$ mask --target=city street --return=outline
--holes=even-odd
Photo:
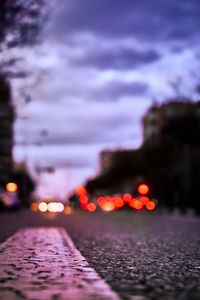
[[[160,215],[155,212],[146,212],[122,211],[110,213],[90,213],[77,211],[72,215],[41,213],[22,210],[10,213],[0,213],[0,229],[1,257],[0,299],[113,299],[131,299],[135,300],[158,299],[200,299],[200,238],[199,234],[200,228],[199,218],[191,217]],[[10,236],[14,236],[5,243],[2,243]],[[25,282],[20,282],[21,278],[26,278]],[[31,264],[28,269],[25,264]],[[86,283],[81,285],[80,281]]]
[[[0,0],[0,300],[200,300],[200,203],[199,199],[200,163],[200,0],[177,1],[169,0],[98,0],[77,0],[59,1],[37,0]]]

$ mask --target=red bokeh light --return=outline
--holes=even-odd
[[[118,197],[114,198],[114,199],[113,203],[114,201],[114,205],[116,208],[120,208],[123,207],[125,203],[124,204],[124,200],[120,197]]]
[[[134,208],[134,204],[136,200],[136,199],[133,198],[129,203],[129,205],[133,208]]]
[[[104,197],[99,197],[97,200],[98,205],[101,207],[105,205],[106,201]]]
[[[146,209],[149,210],[154,210],[156,205],[155,204],[153,201],[148,201],[146,204]]]
[[[82,196],[82,195],[86,195],[87,192],[84,186],[78,185],[80,186],[77,186],[75,190],[77,194],[77,195]]]
[[[88,197],[86,195],[82,195],[82,197],[81,195],[79,199],[80,203],[84,204],[88,203]]]
[[[143,206],[143,205],[142,201],[141,201],[137,199],[132,199],[129,203],[129,205],[133,208],[138,210],[142,208]]]
[[[142,195],[146,195],[149,191],[149,187],[145,184],[140,184],[138,187],[138,192]]]
[[[123,200],[126,202],[130,202],[132,199],[132,198],[131,194],[127,193],[126,192],[123,196]]]
[[[96,205],[93,203],[91,202],[87,204],[87,210],[90,212],[94,212],[96,209]]]
[[[142,208],[143,206],[143,205],[142,201],[138,200],[135,200],[134,204],[134,208],[138,210]]]
[[[82,210],[87,210],[87,204],[80,203],[80,206]]]
[[[149,197],[145,196],[141,196],[140,199],[141,202],[142,200],[143,205],[146,205],[147,202],[150,201]]]

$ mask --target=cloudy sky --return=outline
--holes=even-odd
[[[49,20],[43,31],[43,43],[31,49],[21,49],[20,54],[24,61],[27,71],[34,74],[23,80],[13,80],[13,97],[17,106],[18,116],[15,128],[15,135],[16,145],[14,151],[16,161],[26,161],[33,174],[36,166],[56,166],[55,174],[47,174],[37,175],[39,194],[52,193],[64,196],[77,184],[83,183],[87,178],[95,175],[99,169],[98,153],[104,149],[134,148],[139,147],[142,141],[141,118],[154,100],[161,102],[168,98],[180,95],[191,96],[193,87],[198,80],[198,76],[200,52],[200,0],[147,0],[70,0],[61,2],[54,0],[52,4]],[[172,86],[179,82],[176,92]]]

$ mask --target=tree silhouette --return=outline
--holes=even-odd
[[[0,65],[0,73],[4,74],[5,77],[13,77],[13,76],[12,72],[9,72],[19,59],[18,57],[12,55],[10,56],[8,55],[9,51],[16,47],[20,47],[29,46],[39,42],[40,32],[47,15],[46,11],[47,7],[47,0],[0,0],[0,54],[2,58]],[[22,78],[27,76],[26,71],[19,71],[14,77],[18,77]]]
[[[44,20],[44,12],[45,4],[44,0],[1,0],[0,3],[0,51],[4,47],[10,48],[23,45],[29,45],[37,41],[38,34],[40,30],[42,24]]]

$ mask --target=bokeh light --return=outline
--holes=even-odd
[[[73,208],[70,206],[65,206],[63,212],[64,214],[69,215],[73,213]]]
[[[129,205],[133,208],[134,208],[134,204],[137,199],[134,198],[133,197],[129,203]]]
[[[6,190],[9,192],[15,192],[19,189],[18,188],[17,184],[13,182],[10,182],[6,184]]]
[[[84,203],[80,203],[80,206],[82,210],[87,210],[87,202],[86,204]]]
[[[75,190],[77,194],[77,195],[82,196],[82,195],[86,195],[87,192],[84,186],[80,185],[78,186],[77,186]]]
[[[59,202],[52,202],[50,203],[49,203],[47,207],[49,212],[62,212],[64,209],[64,207],[63,203]]]
[[[114,210],[115,207],[112,201],[107,201],[101,206],[102,210],[103,210],[107,212],[109,212],[113,210]]]
[[[123,196],[123,200],[128,203],[129,202],[133,199],[132,198],[131,194],[127,193],[126,192]]]
[[[146,205],[147,202],[150,201],[149,197],[145,196],[141,196],[140,199],[141,202],[142,200],[143,205]]]
[[[153,201],[148,201],[146,204],[146,209],[152,211],[150,210],[154,210],[156,205],[155,204]]]
[[[81,195],[79,199],[80,203],[86,204],[87,202],[88,204],[88,197],[86,195],[82,195],[82,197]]]
[[[124,200],[120,197],[115,197],[113,201],[114,203],[115,208],[119,208],[123,207],[125,203],[124,204]]]
[[[35,212],[38,211],[38,203],[34,203],[36,202],[32,203],[31,202],[30,209]]]
[[[142,201],[141,201],[137,199],[132,199],[129,203],[129,205],[133,208],[138,210],[142,208],[143,206],[143,205]]]
[[[138,187],[138,192],[142,195],[146,195],[149,191],[149,187],[145,184],[140,184]]]
[[[107,200],[103,197],[99,197],[97,200],[98,205],[101,207],[103,207],[105,205],[106,201]]]
[[[96,209],[96,205],[93,203],[91,202],[87,204],[87,210],[90,212],[94,212]]]
[[[138,200],[135,200],[134,204],[134,208],[138,210],[140,210],[143,206],[143,205],[142,201]]]
[[[41,202],[38,207],[40,208],[38,209],[42,212],[46,212],[48,208],[48,207],[47,203],[43,202]]]

